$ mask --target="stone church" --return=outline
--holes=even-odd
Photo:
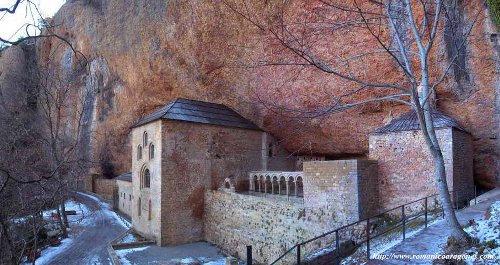
[[[146,236],[155,239],[160,245],[188,243],[204,239],[203,234],[204,191],[216,189],[228,185],[238,191],[248,190],[248,172],[256,170],[295,170],[295,162],[290,159],[278,159],[273,157],[284,151],[273,145],[274,139],[255,125],[224,105],[184,99],[177,99],[136,123],[132,130],[132,176],[134,204],[136,209],[131,211],[134,229]]]
[[[432,175],[432,163],[418,129],[418,123],[411,111],[369,135],[370,154],[364,159],[326,161],[324,155],[311,156],[293,155],[283,148],[274,137],[226,106],[219,104],[179,98],[138,122],[132,127],[131,140],[133,150],[131,174],[125,174],[117,178],[119,210],[131,216],[134,230],[145,237],[156,241],[158,245],[175,245],[199,241],[210,241],[235,257],[245,258],[245,245],[251,245],[259,251],[253,255],[257,262],[267,263],[280,256],[290,246],[334,229],[342,225],[372,216],[386,209],[435,193]],[[473,186],[472,174],[471,145],[470,135],[451,118],[440,112],[434,112],[434,124],[445,157],[449,190],[458,190],[461,203],[467,199]],[[327,241],[303,250],[307,253],[320,248]]]

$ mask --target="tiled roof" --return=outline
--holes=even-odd
[[[192,122],[217,125],[250,129],[256,130],[260,130],[260,128],[250,121],[244,118],[233,110],[224,105],[181,98],[179,98],[161,108],[152,114],[138,121],[133,127],[137,127],[156,120],[161,119],[175,120]]]
[[[125,181],[130,182],[132,182],[132,173],[128,172],[130,173],[125,173],[115,178],[117,180]]]
[[[420,124],[416,112],[412,110],[403,114],[399,118],[395,119],[385,126],[377,129],[373,132],[378,133],[395,132],[399,131],[420,130]],[[434,128],[438,128],[451,127],[462,131],[466,131],[457,121],[441,112],[437,110],[433,110],[432,115]]]

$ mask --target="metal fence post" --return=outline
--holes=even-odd
[[[339,240],[340,242],[339,231],[337,230],[335,231],[336,243],[336,248],[337,252],[339,255],[340,257],[340,244]]]
[[[252,259],[253,261],[252,254],[252,246],[250,245],[251,246],[247,246],[247,265],[252,265]]]
[[[442,214],[443,220],[445,217],[445,211],[444,206],[441,202]]]
[[[367,250],[367,260],[370,260],[370,220],[368,217],[367,222],[366,228],[367,238],[367,244],[366,242]]]
[[[301,245],[299,245],[301,244],[297,245],[297,265],[300,265],[301,263]]]
[[[474,204],[477,205],[477,187],[478,186],[474,185]]]
[[[426,196],[425,201],[425,228],[427,228],[428,222],[428,199]]]
[[[404,205],[402,205],[402,224],[403,232],[402,230],[403,234],[403,240],[405,239],[406,227],[405,228],[406,224],[406,219],[405,214]]]

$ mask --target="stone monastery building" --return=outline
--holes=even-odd
[[[327,161],[321,156],[294,156],[282,147],[274,137],[224,105],[179,98],[136,123],[132,130],[132,173],[117,177],[120,210],[132,218],[134,229],[143,236],[156,241],[158,245],[175,245],[205,240],[214,243],[232,255],[245,259],[245,245],[252,245],[256,251],[254,260],[268,264],[295,244],[352,222],[374,215],[383,210],[435,193],[432,171],[432,162],[411,112],[369,135],[370,152],[369,159]],[[473,186],[470,136],[454,120],[441,113],[435,112],[435,126],[445,155],[449,190],[459,190],[457,202],[465,203]],[[305,249],[306,253],[321,248],[320,244]]]

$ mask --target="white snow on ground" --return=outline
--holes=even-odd
[[[224,258],[220,258],[222,259],[219,259],[205,263],[203,264],[206,265],[223,265],[227,264],[225,262],[226,259]]]
[[[226,258],[224,257],[219,258],[215,259],[211,259],[204,257],[193,258],[191,257],[186,257],[188,258],[178,259],[170,260],[176,263],[174,264],[193,264],[212,265],[225,265]]]
[[[84,205],[77,202],[73,200],[68,200],[65,204],[66,210],[68,211],[72,210],[76,211],[76,215],[68,215],[68,220],[70,223],[70,227],[72,224],[83,225],[90,225],[93,220],[87,217],[91,214],[88,208]],[[65,251],[73,242],[73,238],[70,237],[62,240],[60,245],[53,247],[49,247],[41,251],[41,256],[35,261],[36,265],[48,264],[51,259],[57,255]],[[47,210],[43,212],[44,219],[51,221],[57,221],[52,219],[51,215],[57,211],[53,209],[51,210]],[[69,235],[74,237],[76,235]]]
[[[477,220],[474,224],[464,229],[473,237],[479,238],[480,247],[470,249],[466,252],[471,256],[473,255],[477,257],[478,249],[484,247],[483,255],[490,255],[498,260],[500,257],[500,201],[497,201],[491,205],[490,218],[486,220],[486,219]],[[467,260],[467,264],[499,264],[494,261],[490,261],[484,260],[483,261],[477,260],[475,262],[472,260]]]
[[[95,201],[100,204],[102,208],[104,213],[109,216],[111,216],[116,220],[118,224],[120,224],[127,229],[132,227],[131,223],[126,220],[113,211],[111,206],[108,204],[102,201],[98,198],[94,196],[84,193],[80,192],[76,192],[79,194],[83,196],[85,196]]]
[[[184,258],[179,261],[182,263],[188,263],[186,264],[194,263],[195,261],[195,259],[188,257],[190,258]]]
[[[391,238],[386,238],[382,235],[380,239],[376,239],[376,242],[371,242],[370,253],[370,257],[373,257],[379,255],[396,246],[403,242],[402,238],[398,236],[398,239],[394,240]],[[341,265],[354,264],[360,264],[359,257],[356,253],[346,258],[341,261]],[[406,239],[411,238],[418,233],[426,227],[422,225],[423,226],[419,228],[406,233],[405,237]],[[443,222],[446,220],[439,218],[436,219],[428,223],[428,227],[432,226],[441,222]],[[357,251],[366,252],[366,246],[364,243]],[[441,251],[437,249],[433,252],[438,253]],[[361,263],[366,265],[366,262]],[[367,255],[365,253],[363,257]],[[385,243],[380,243],[385,241]]]
[[[126,236],[121,239],[120,243],[129,243],[136,242],[138,241],[134,235],[130,233],[129,232]]]
[[[90,217],[92,213],[85,205],[80,203],[73,200],[68,200],[65,204],[66,211],[76,211],[76,215],[67,215],[70,226],[73,224],[81,225],[85,225],[85,226],[89,225],[93,223],[93,218]],[[56,209],[50,209],[52,210],[47,210],[43,212],[43,217],[47,220],[55,222],[57,220],[52,217],[52,213],[56,213]]]
[[[373,257],[377,255],[381,254],[403,242],[402,238],[400,238],[400,239],[385,243],[386,244],[380,244],[375,246],[370,249],[370,256]],[[408,233],[406,233],[405,238],[411,238],[418,233],[424,229],[426,228],[423,224],[421,227],[412,231]],[[444,219],[439,218],[437,219],[432,221],[428,223],[428,227],[445,221]],[[435,253],[439,252],[438,248],[437,250],[436,248]]]
[[[138,248],[132,248],[117,250],[115,250],[115,252],[119,258],[120,261],[122,265],[132,265],[135,263],[133,263],[127,259],[126,255],[132,253],[142,251],[148,248],[149,247],[140,247]]]
[[[68,200],[65,205],[67,211],[73,210],[78,213],[75,215],[68,215],[68,220],[70,224],[74,224],[86,226],[90,225],[94,223],[94,218],[92,218],[92,213],[86,206],[82,204],[72,200]],[[50,264],[49,261],[54,257],[59,254],[63,252],[73,243],[73,239],[71,237],[69,238],[63,239],[61,245],[54,247],[49,247],[41,251],[41,255],[36,261],[36,265]],[[108,204],[93,196],[84,193],[78,192],[81,195],[86,196],[97,202],[102,206],[104,214],[108,215],[113,217],[116,222],[127,228],[131,228],[131,224],[111,210],[111,208]],[[56,210],[48,210],[43,212],[44,218],[51,218],[51,214]],[[100,264],[99,262],[91,263],[92,264]]]
[[[60,245],[55,247],[49,247],[41,251],[41,255],[37,260],[36,258],[35,264],[38,265],[50,264],[50,262],[52,258],[63,252],[73,243],[73,239],[71,238],[67,238],[62,240]]]

